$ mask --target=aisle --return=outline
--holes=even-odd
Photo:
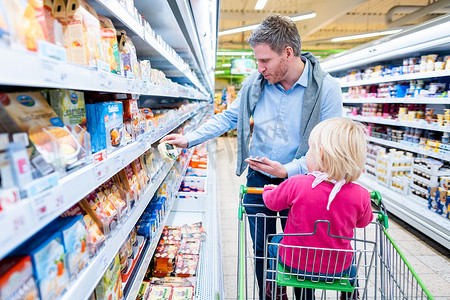
[[[245,173],[240,177],[235,176],[237,146],[235,138],[222,137],[218,139],[217,162],[218,173],[221,226],[225,297],[225,299],[236,299],[237,279],[237,251],[238,247],[237,242],[237,207],[239,186],[246,183]],[[450,259],[437,252],[425,242],[421,240],[392,221],[391,220],[389,231],[417,273],[436,300],[450,300]]]

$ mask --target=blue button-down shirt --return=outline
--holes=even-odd
[[[307,174],[308,170],[306,166],[305,156],[295,160],[295,155],[300,143],[308,143],[300,139],[300,130],[303,98],[308,82],[309,68],[306,62],[304,70],[298,81],[286,92],[280,83],[274,84],[266,83],[260,99],[257,103],[253,113],[254,130],[250,147],[250,156],[264,157],[282,163],[290,177],[299,174]],[[240,97],[239,92],[237,98],[226,111],[216,115],[195,131],[186,135],[189,143],[189,147],[194,146],[232,129],[236,129],[237,125]],[[334,117],[342,117],[342,97],[339,83],[329,75],[325,76],[322,89],[321,110],[320,121]]]

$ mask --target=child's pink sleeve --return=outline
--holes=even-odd
[[[364,195],[361,197],[365,198],[363,200],[363,209],[359,218],[356,224],[357,228],[363,228],[367,226],[372,222],[373,218],[373,214],[371,205],[371,201],[370,194],[366,191],[368,196]]]
[[[263,199],[266,206],[271,210],[275,211],[279,211],[290,208],[289,202],[290,198],[291,189],[290,178],[280,184],[278,187],[268,186],[264,188],[263,195]]]

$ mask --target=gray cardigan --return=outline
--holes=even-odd
[[[308,149],[308,142],[309,136],[314,126],[320,122],[321,99],[323,79],[327,74],[321,68],[317,58],[309,52],[304,52],[300,55],[305,58],[310,70],[308,81],[308,85],[305,91],[302,106],[301,125],[299,133],[302,141],[297,150],[295,157],[297,159],[305,155]],[[259,72],[254,72],[243,82],[243,86],[240,92],[240,106],[237,127],[237,134],[238,146],[236,174],[240,176],[248,165],[244,160],[249,156],[250,132],[250,120],[256,105],[260,98],[264,87],[265,81],[264,77]]]

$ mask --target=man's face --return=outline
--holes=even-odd
[[[283,80],[288,70],[288,67],[286,51],[283,51],[280,56],[277,52],[272,50],[268,44],[260,44],[253,48],[255,57],[258,63],[258,72],[262,74],[267,81],[272,84],[277,83]]]

